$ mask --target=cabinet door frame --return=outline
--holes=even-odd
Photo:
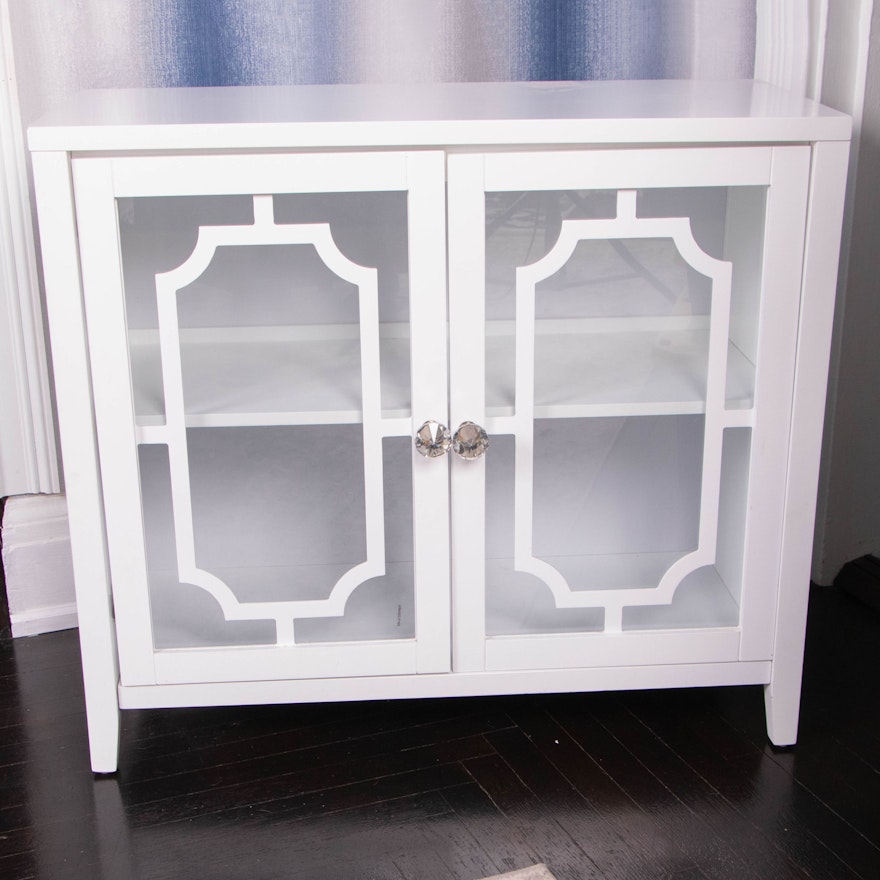
[[[485,517],[493,515],[485,506],[485,461],[452,463],[453,609],[453,670],[465,671],[633,665],[657,663],[731,662],[772,658],[782,536],[790,419],[811,151],[810,146],[636,148],[616,150],[574,150],[452,154],[449,159],[450,336],[451,426],[468,419],[507,434],[514,416],[488,417],[485,396],[485,193],[496,191],[584,190],[629,190],[664,187],[767,187],[760,280],[755,389],[752,413],[741,422],[752,431],[739,627],[487,637],[485,606]]]
[[[415,607],[415,638],[388,641],[156,650],[152,631],[137,450],[138,441],[128,348],[116,198],[127,197],[249,194],[255,196],[255,213],[262,193],[406,191],[410,264],[412,417],[390,427],[373,422],[366,443],[381,444],[383,436],[412,436],[413,426],[447,411],[444,154],[438,151],[390,152],[129,156],[74,156],[72,166],[91,371],[122,684],[138,685],[314,677],[405,674],[449,671],[448,464],[445,460],[426,462],[412,450]],[[262,220],[272,227],[271,210]],[[378,390],[378,375],[370,380]]]

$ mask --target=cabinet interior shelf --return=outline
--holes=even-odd
[[[287,339],[281,331],[301,328],[204,328],[181,331],[181,354],[187,427],[361,423],[359,339],[344,332],[315,337],[292,331]],[[646,324],[644,319],[633,319],[629,330],[622,318],[620,332],[591,329],[590,322],[581,322],[576,332],[539,328],[535,342],[535,418],[568,418],[703,413],[709,329]],[[137,426],[145,430],[163,425],[165,415],[158,331],[138,330],[129,334]],[[399,325],[382,325],[380,344],[382,417],[389,435],[397,432],[396,422],[410,418],[409,341]],[[515,339],[506,322],[491,322],[486,338],[486,415],[489,420],[511,416],[515,408]],[[735,413],[751,410],[754,384],[754,366],[732,342],[728,347],[726,409]]]

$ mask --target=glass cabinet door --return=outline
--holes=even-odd
[[[453,585],[456,622],[454,665],[460,669],[512,669],[740,660],[747,629],[750,651],[769,651],[769,639],[751,629],[757,603],[772,621],[772,573],[752,571],[757,559],[779,558],[756,529],[757,512],[781,511],[784,474],[773,473],[773,460],[784,462],[785,419],[756,422],[756,398],[775,399],[784,413],[792,382],[785,357],[795,337],[807,166],[804,151],[747,150],[679,150],[463,155],[450,158],[450,220],[451,422],[476,421],[487,431],[489,447],[479,461],[455,461],[453,471]]]
[[[81,214],[83,272],[123,680],[125,684],[411,673],[448,670],[448,572],[431,556],[418,562],[415,551],[426,529],[448,559],[448,539],[429,512],[447,509],[446,462],[425,462],[412,451],[413,420],[445,412],[445,253],[442,155],[366,154],[352,155],[77,160],[74,171]],[[440,380],[419,385],[413,376],[439,373]]]

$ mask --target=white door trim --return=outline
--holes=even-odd
[[[48,369],[41,308],[26,157],[13,61],[8,0],[0,0],[0,159],[0,339],[7,340],[6,352],[0,365],[0,400],[4,402],[3,431],[0,435],[0,495],[58,492],[60,486],[49,388]]]

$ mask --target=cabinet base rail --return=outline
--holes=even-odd
[[[746,685],[764,685],[768,735],[776,746],[792,745],[797,731],[798,700],[775,700],[770,697],[771,661],[742,661],[737,662],[524,671],[454,673],[328,679],[259,681],[133,686],[117,685],[118,709],[146,709],[377,700],[553,693]],[[89,726],[93,772],[105,774],[116,772],[119,744],[119,710],[111,712],[89,712]]]
[[[123,709],[202,707],[225,705],[255,705],[276,703],[353,701],[600,691],[736,685],[767,685],[771,677],[771,664],[768,660],[746,662],[679,664],[664,666],[627,666],[590,669],[571,669],[429,674],[346,678],[229,682],[133,686],[120,685],[118,689],[119,706]]]

